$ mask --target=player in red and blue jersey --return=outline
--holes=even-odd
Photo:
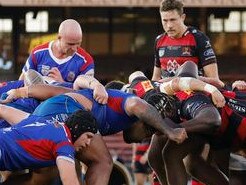
[[[32,122],[24,120],[18,125],[0,130],[0,139],[1,143],[0,148],[0,170],[17,170],[30,169],[34,170],[39,168],[57,165],[63,184],[70,185],[74,184],[79,185],[74,161],[75,157],[75,151],[82,147],[87,147],[90,143],[91,139],[97,131],[97,125],[93,116],[87,111],[79,110],[70,116],[65,123],[60,123],[56,121],[52,122],[39,119],[39,121],[32,121]]]
[[[83,74],[94,75],[94,61],[91,55],[84,50],[80,47],[82,40],[82,30],[78,22],[72,19],[67,19],[60,24],[57,40],[52,41],[36,47],[34,48],[26,62],[25,66],[23,68],[22,73],[19,79],[23,79],[24,72],[30,69],[33,69],[40,73],[43,76],[49,76],[54,80],[58,82],[74,82],[77,76]]]
[[[144,137],[151,136],[153,132],[146,130],[141,126],[144,124],[148,125],[153,128],[160,131],[161,133],[165,133],[172,139],[178,142],[182,141],[186,136],[182,129],[172,129],[164,123],[161,117],[155,109],[144,101],[134,95],[115,90],[108,90],[108,103],[104,105],[97,102],[93,99],[93,92],[90,90],[73,91],[59,87],[43,85],[38,85],[34,86],[30,86],[28,92],[29,96],[41,99],[51,98],[45,101],[37,107],[36,111],[27,119],[38,118],[52,119],[66,119],[67,116],[78,109],[90,110],[97,120],[99,130],[102,135],[109,135],[124,130],[124,131],[136,127],[135,132],[139,132],[140,129],[144,129],[141,134],[137,134],[134,138],[130,138],[134,141],[141,141]],[[99,156],[95,160],[100,160],[103,156],[101,154],[103,150],[99,142],[93,144],[100,146],[94,147],[93,154],[92,156]],[[22,88],[18,91],[24,91],[28,88]],[[103,178],[104,180],[107,174],[103,174]],[[1,116],[7,119],[6,114]],[[98,183],[102,183],[102,179],[100,179]],[[96,162],[99,164],[104,161]],[[65,92],[66,94],[58,95]],[[4,105],[0,108],[4,109]],[[97,174],[95,178],[99,178]],[[86,151],[85,155],[89,153]],[[57,94],[58,96],[52,97]],[[87,155],[88,158],[92,157]],[[96,171],[94,171],[95,175]]]

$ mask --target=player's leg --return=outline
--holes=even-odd
[[[240,155],[231,154],[230,165],[230,177],[229,182],[230,180],[230,185],[244,185],[246,181],[246,158]]]
[[[205,160],[201,155],[202,150],[203,152],[203,148],[202,148],[195,150],[186,157],[185,162],[186,169],[191,176],[200,181],[206,184],[216,185],[217,184],[224,185],[228,185],[229,184],[228,179],[218,168],[216,165],[211,165],[211,161],[209,160]]]
[[[162,150],[166,144],[167,138],[166,136],[160,135],[154,134],[156,135],[153,135],[150,145],[148,157],[148,160],[151,167],[156,174],[156,175],[162,184],[163,185],[167,185],[166,173],[164,165],[164,162],[162,158]]]

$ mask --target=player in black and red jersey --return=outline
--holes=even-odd
[[[160,7],[160,14],[163,27],[165,33],[161,34],[156,38],[155,47],[155,63],[153,75],[151,80],[158,80],[164,77],[174,76],[176,71],[184,62],[188,60],[194,62],[198,67],[201,74],[207,77],[211,77],[219,79],[217,66],[217,62],[215,54],[211,46],[210,42],[208,38],[205,34],[193,27],[189,27],[184,24],[184,21],[186,16],[183,11],[183,3],[178,0],[162,0]]]

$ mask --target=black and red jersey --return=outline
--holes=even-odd
[[[171,38],[165,33],[160,35],[156,38],[155,47],[155,66],[161,68],[162,72],[162,76],[165,77],[173,76],[180,65],[187,61],[192,61],[197,64],[201,76],[203,73],[202,68],[207,65],[217,62],[215,54],[211,46],[210,42],[208,38],[205,34],[198,30],[192,27],[188,27],[188,28],[181,38],[175,39]]]
[[[246,140],[246,92],[242,91],[226,91],[222,90],[222,94],[223,94],[226,100],[226,105],[220,109],[221,121],[221,125],[215,134],[212,141],[212,146],[220,147],[241,146],[245,146]],[[179,101],[179,108],[178,113],[179,111],[180,117],[184,120],[188,120],[194,118],[197,113],[204,107],[213,106],[212,102],[209,97],[209,96],[202,93],[182,92],[175,94]]]
[[[132,83],[130,84],[129,88],[132,89],[134,94],[141,98],[143,98],[149,93],[156,92],[156,87],[159,86],[160,83],[148,80],[147,78],[143,77],[139,77],[135,79],[134,79]]]

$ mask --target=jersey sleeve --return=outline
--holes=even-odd
[[[182,103],[181,110],[180,108],[181,117],[184,119],[188,120],[194,118],[199,112],[201,110],[204,108],[211,106],[211,107],[214,106],[211,101],[209,97],[204,94],[200,93],[198,94],[196,94],[190,97]]]
[[[55,159],[61,158],[65,160],[67,160],[73,162],[74,162],[75,158],[75,152],[74,148],[71,143],[67,142],[69,141],[65,141],[60,143],[56,146],[55,150],[57,158]]]
[[[22,70],[22,72],[25,72],[30,69],[37,70],[36,67],[38,65],[34,65],[37,64],[37,60],[35,54],[32,52],[29,56]]]
[[[203,67],[210,64],[214,63],[218,62],[217,61],[214,50],[213,49],[210,43],[210,41],[208,37],[203,33],[199,31],[195,30],[195,31],[194,35],[197,43],[197,53],[199,57],[199,61],[200,61],[202,67]],[[194,33],[194,30],[193,31]]]
[[[162,35],[158,35],[160,36],[157,36],[155,41],[154,48],[154,66],[160,68],[161,66],[159,55],[158,50],[158,45],[157,47],[158,43],[158,42],[160,38]]]
[[[83,57],[84,62],[80,67],[80,75],[91,74],[89,75],[94,75],[94,67],[95,69],[94,61],[93,57],[91,55],[81,48],[78,49],[78,54],[81,55],[82,59]]]

